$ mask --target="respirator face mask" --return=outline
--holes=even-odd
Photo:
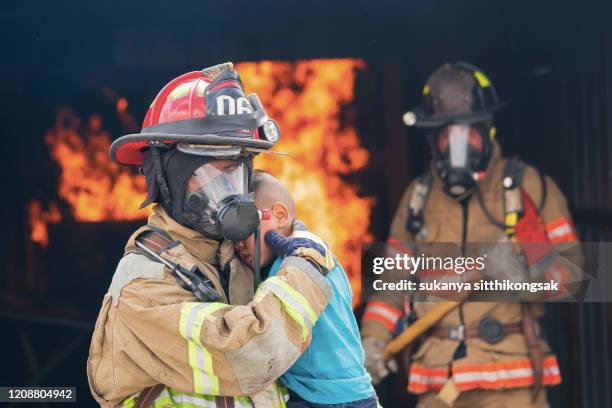
[[[435,162],[436,169],[444,184],[445,191],[453,196],[458,197],[464,194],[473,188],[476,182],[476,174],[484,168],[484,143],[481,129],[465,124],[452,124],[442,128],[433,135]]]
[[[239,241],[245,239],[255,232],[259,224],[259,215],[252,195],[249,191],[249,167],[245,160],[214,160],[197,168],[188,181],[183,202],[183,217],[192,228],[206,235],[216,239],[226,238],[232,241]]]

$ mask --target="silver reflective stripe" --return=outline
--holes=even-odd
[[[428,376],[420,374],[412,373],[410,375],[410,381],[426,385],[433,384],[444,384],[449,381],[447,376]]]
[[[368,305],[366,309],[365,313],[372,312],[382,316],[388,319],[395,324],[399,318],[398,316],[387,309],[381,306],[375,305]]]
[[[193,334],[194,324],[197,314],[211,306],[212,305],[206,303],[202,303],[192,308],[188,316],[186,328],[186,335],[188,339],[192,339],[195,341]],[[197,366],[201,372],[206,372],[205,358],[204,353],[204,349],[201,347],[195,347],[190,343],[191,348],[195,354]],[[209,375],[202,375],[194,377],[194,381],[200,380],[201,382],[202,390],[212,390],[214,386]],[[197,383],[193,385],[196,387],[196,391],[200,389]],[[210,371],[212,374],[212,367],[210,367]],[[199,333],[197,333],[197,337],[199,338]]]
[[[327,299],[331,298],[331,287],[325,278],[314,266],[304,259],[300,257],[295,256],[291,256],[284,259],[281,265],[281,269],[284,266],[292,266],[297,268],[306,274],[319,288]]]
[[[172,396],[173,401],[180,404],[190,404],[199,407],[214,408],[218,407],[214,399],[215,398],[208,399],[200,397],[190,395],[186,394],[177,394]]]
[[[478,372],[457,373],[453,375],[455,382],[460,383],[477,381],[494,382],[502,380],[508,380],[518,378],[527,378],[533,376],[533,370],[530,368],[516,368],[514,369],[500,369],[495,371],[489,372],[484,371]]]
[[[546,375],[560,375],[560,371],[558,366],[554,366],[550,367],[544,367],[543,370],[543,374]]]
[[[200,303],[190,309],[186,322],[185,333],[187,338],[193,339],[193,330],[195,318],[200,311],[207,308],[211,304],[207,303]]]
[[[200,338],[202,326],[207,318],[216,311],[223,308],[228,307],[228,305],[220,303],[209,303],[189,302],[184,304],[181,310],[181,317],[179,323],[179,331],[182,337],[187,340],[188,353],[189,363],[193,371],[194,391],[199,394],[205,394],[218,395],[219,391],[219,378],[214,374],[212,354],[202,345]]]
[[[548,237],[552,239],[572,232],[572,227],[568,224],[563,224],[548,232]]]

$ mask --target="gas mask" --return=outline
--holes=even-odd
[[[249,167],[244,158],[237,160],[214,160],[204,164],[196,169],[188,180],[182,204],[182,217],[190,227],[210,237],[217,239],[225,238],[234,241],[244,240],[255,232],[259,224],[259,215],[252,195],[249,191]]]
[[[489,139],[485,136],[487,129],[486,125],[451,124],[437,130],[430,138],[434,153],[435,167],[438,174],[444,184],[444,188],[447,193],[455,197],[459,197],[470,191],[475,185],[479,177],[479,173],[485,170],[488,164],[491,149]]]

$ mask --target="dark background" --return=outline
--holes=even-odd
[[[368,168],[355,177],[363,194],[378,197],[372,216],[372,230],[377,240],[384,240],[399,196],[410,180],[427,166],[428,150],[422,135],[401,125],[401,113],[418,103],[421,89],[428,73],[446,60],[465,60],[480,66],[491,77],[502,99],[511,99],[513,104],[499,115],[497,123],[499,139],[506,155],[518,155],[554,178],[566,194],[583,241],[609,241],[612,230],[611,190],[612,186],[612,39],[609,3],[558,1],[311,1],[162,2],[153,0],[143,3],[55,1],[51,2],[4,2],[0,7],[0,124],[3,170],[0,174],[2,211],[0,295],[1,385],[77,385],[79,406],[93,406],[86,383],[85,364],[93,321],[124,242],[135,223],[110,223],[87,227],[69,220],[50,227],[51,245],[43,258],[28,245],[26,204],[32,200],[57,201],[58,167],[50,158],[42,135],[53,125],[58,107],[69,106],[85,117],[94,111],[105,115],[105,127],[118,136],[121,124],[112,121],[114,108],[99,91],[107,85],[129,100],[129,111],[140,121],[156,93],[168,80],[184,72],[226,61],[289,60],[315,58],[357,57],[365,60],[369,69],[359,75],[356,85],[357,126],[363,145],[372,153]],[[552,407],[611,407],[611,309],[609,303],[551,306],[545,322],[553,348],[560,359],[564,383],[549,392]],[[391,378],[380,389],[384,406],[401,406],[403,379]],[[36,290],[37,267],[47,270],[45,290]]]

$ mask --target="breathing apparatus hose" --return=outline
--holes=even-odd
[[[254,285],[254,289],[256,292],[258,287],[261,282],[260,259],[260,233],[261,235],[260,225],[258,225],[255,231],[254,236],[254,248],[253,265]]]

